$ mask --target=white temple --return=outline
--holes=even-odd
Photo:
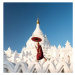
[[[36,54],[36,52],[35,48],[36,42],[32,41],[31,38],[34,37],[39,37],[43,40],[40,42],[40,44],[42,47],[44,52],[47,52],[48,49],[50,49],[50,43],[47,38],[45,34],[45,37],[44,35],[40,28],[40,24],[39,19],[37,19],[36,28],[32,35],[29,39],[26,44],[26,48],[22,48],[24,49],[21,51],[27,52],[25,51],[29,52],[28,51],[32,53],[30,54],[34,54],[32,55]]]
[[[3,65],[3,69],[4,73],[73,73],[73,49],[68,41],[68,39],[65,45],[65,47],[61,48],[60,43],[57,49],[55,45],[53,46],[51,46],[49,41],[46,36],[47,35],[44,35],[40,28],[40,24],[39,19],[37,19],[36,28],[32,35],[28,40],[26,44],[26,47],[23,47],[21,53],[19,53],[16,51],[14,52],[9,46],[8,50],[4,50],[4,55],[3,53],[4,58]],[[43,40],[40,42],[40,44],[42,47],[44,54],[44,55],[47,59],[46,63],[44,60],[45,59],[43,59],[38,62],[36,62],[36,55],[37,51],[36,53],[36,47],[35,49],[36,42],[32,41],[31,38],[34,37],[39,37]]]

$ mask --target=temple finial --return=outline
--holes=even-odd
[[[39,19],[39,15],[37,19],[37,24],[40,24]]]

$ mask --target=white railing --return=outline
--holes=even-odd
[[[7,61],[3,63],[3,67],[4,69],[3,68],[5,74],[6,72],[9,73],[7,72],[11,73],[61,73],[63,69],[64,74],[65,73],[72,73],[73,71],[71,67],[70,68],[71,64],[70,65],[69,67],[68,64],[66,62],[62,61],[58,63],[57,64],[56,66],[53,62],[49,61],[47,61],[42,64],[39,62],[33,61],[29,63],[23,62],[19,62],[15,65],[12,65],[14,64],[8,61]]]

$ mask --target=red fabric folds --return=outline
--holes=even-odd
[[[42,49],[41,45],[38,45],[37,52],[37,57],[36,55],[37,60],[39,60],[43,58],[43,56],[44,58]]]

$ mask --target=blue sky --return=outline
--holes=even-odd
[[[26,43],[29,38],[32,34],[36,27],[36,21],[39,14],[40,28],[44,34],[44,35],[46,34],[49,41],[51,45],[55,45],[57,48],[59,44],[63,47],[65,47],[65,44],[67,40],[70,42],[72,47],[73,47],[73,4],[71,3],[4,3],[4,27],[3,25],[4,29],[3,28],[4,32],[4,50],[7,50],[9,46],[13,51],[18,50],[16,51],[21,52],[22,48],[22,47],[26,46]]]

